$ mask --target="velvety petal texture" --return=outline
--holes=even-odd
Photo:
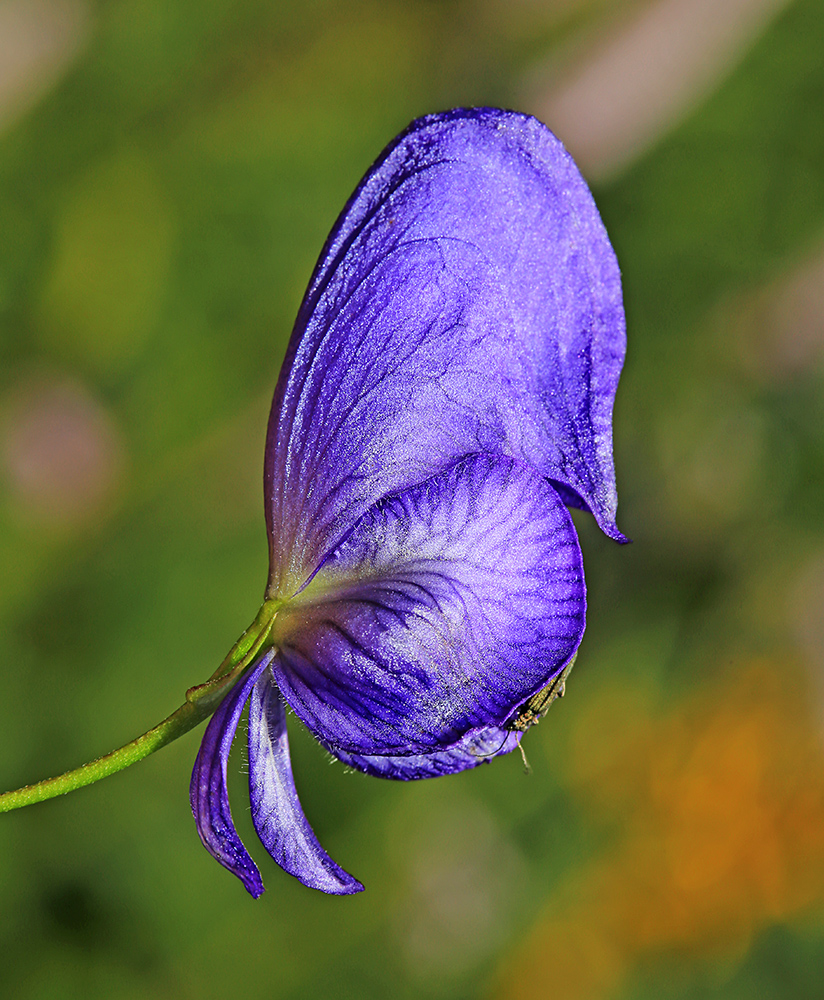
[[[389,145],[348,202],[323,249],[300,310],[275,393],[267,435],[264,482],[271,565],[265,603],[255,624],[266,626],[264,649],[209,723],[192,777],[191,804],[204,846],[256,896],[264,890],[256,867],[235,832],[226,791],[227,758],[245,704],[249,704],[249,778],[252,818],[259,838],[275,861],[310,887],[338,895],[363,888],[325,853],[303,814],[293,780],[286,729],[287,705],[333,755],[351,767],[385,778],[411,780],[459,772],[512,751],[564,685],[584,632],[586,604],[582,557],[568,506],[588,509],[606,533],[618,541],[611,427],[614,397],[626,347],[619,269],[590,192],[560,141],[534,117],[483,107],[455,110],[419,119]]]
[[[349,766],[377,777],[398,780],[415,780],[447,775],[488,763],[497,756],[509,753],[517,747],[523,734],[498,727],[491,726],[472,730],[446,750],[402,756],[394,756],[350,754],[340,749],[328,747],[342,761]]]
[[[468,453],[483,451],[518,457],[564,488],[566,499],[591,510],[606,533],[618,539],[611,433],[613,400],[626,346],[619,269],[590,192],[566,150],[544,125],[525,115],[493,109],[460,109],[420,119],[391,144],[363,181],[339,219],[323,251],[303,303],[275,395],[269,427],[265,473],[271,553],[270,596],[289,596],[351,527],[379,498],[414,486]]]
[[[322,848],[304,815],[295,788],[290,759],[284,702],[271,673],[268,665],[252,688],[249,706],[249,782],[252,817],[257,834],[268,852],[280,866],[310,887],[334,894],[347,894],[362,891],[363,886],[334,862]]]
[[[302,810],[294,784],[286,730],[285,707],[270,670],[275,652],[272,648],[256,662],[243,679],[228,695],[209,723],[197,757],[190,785],[190,800],[201,841],[212,856],[240,879],[254,899],[262,894],[264,887],[257,867],[238,836],[232,817],[227,790],[227,769],[229,754],[244,707],[249,702],[249,780],[252,817],[256,831],[263,845],[278,864],[309,887],[333,894],[349,894],[362,891],[363,886],[334,862],[321,847]]]
[[[274,657],[274,650],[270,650],[229,693],[209,722],[195,764],[190,785],[190,800],[200,838],[209,853],[225,867],[240,878],[249,893],[256,899],[264,890],[259,871],[237,834],[231,814],[227,788],[227,769],[229,754],[241,715],[253,687]]]
[[[371,509],[322,565],[309,584],[284,609],[275,625],[280,654],[273,667],[284,696],[301,719],[334,754],[383,755],[421,754],[452,747],[470,731],[504,723],[516,707],[547,684],[575,653],[584,630],[585,602],[581,553],[569,513],[550,484],[530,466],[494,454],[471,455],[421,484],[384,500]]]

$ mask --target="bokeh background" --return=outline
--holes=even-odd
[[[455,105],[496,104],[538,113],[568,144],[591,183],[623,268],[630,343],[615,419],[621,526],[635,544],[619,548],[578,516],[589,587],[589,628],[565,698],[523,742],[533,770],[527,777],[517,754],[468,774],[405,786],[344,772],[295,723],[291,732],[299,791],[322,843],[368,887],[359,897],[331,898],[301,887],[270,862],[251,836],[241,751],[231,761],[236,816],[268,887],[256,903],[200,847],[186,791],[199,731],[129,771],[69,797],[0,817],[0,994],[13,1000],[318,997],[633,1000],[821,998],[824,984],[824,5],[818,0],[243,0],[1,0],[0,26],[0,787],[9,788],[70,768],[139,734],[178,705],[187,686],[205,680],[258,609],[267,570],[260,484],[266,413],[296,309],[324,237],[353,186],[387,141],[418,114]]]

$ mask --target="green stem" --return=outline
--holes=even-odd
[[[246,630],[207,683],[188,689],[185,703],[158,725],[120,748],[64,774],[18,789],[0,794],[0,813],[30,805],[81,788],[126,768],[148,756],[191,730],[215,711],[229,691],[262,650],[268,638],[281,601],[269,600],[264,603],[252,625]]]

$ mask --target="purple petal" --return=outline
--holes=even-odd
[[[349,894],[363,890],[363,885],[337,865],[321,847],[302,810],[295,787],[291,766],[284,703],[270,671],[262,674],[252,690],[249,712],[249,777],[252,817],[258,835],[269,853],[279,865],[309,887],[333,894]]]
[[[290,596],[354,523],[383,496],[410,488],[469,453],[484,451],[520,458],[563,487],[564,499],[590,509],[605,532],[618,540],[611,434],[611,411],[626,345],[618,265],[589,190],[562,144],[538,120],[511,112],[475,108],[421,118],[390,145],[363,181],[331,232],[304,299],[275,395],[268,433],[265,478],[271,557],[270,595]]]
[[[259,871],[238,836],[232,818],[227,789],[227,767],[230,750],[244,706],[255,683],[274,657],[274,651],[270,649],[229,693],[209,722],[196,759],[190,786],[190,801],[201,841],[212,856],[242,881],[246,889],[254,898],[258,898],[264,890]]]
[[[459,741],[448,749],[420,755],[396,756],[363,755],[349,754],[338,749],[332,751],[347,765],[374,776],[398,780],[415,780],[459,772],[491,761],[494,757],[508,753],[517,747],[523,734],[496,727],[486,727],[468,733]]]
[[[276,624],[280,655],[273,667],[285,699],[308,727],[336,754],[405,756],[451,749],[472,730],[502,726],[517,707],[556,676],[578,648],[584,627],[585,597],[580,547],[568,512],[553,488],[533,469],[512,459],[484,454],[467,457],[426,482],[374,506],[300,593],[284,607]]]

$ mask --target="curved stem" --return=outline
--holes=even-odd
[[[246,630],[207,683],[188,689],[185,703],[155,727],[121,747],[97,759],[68,772],[19,789],[0,794],[0,813],[30,805],[81,788],[126,768],[148,756],[191,730],[215,711],[227,693],[256,658],[265,644],[282,601],[269,600],[264,603],[252,625]]]

